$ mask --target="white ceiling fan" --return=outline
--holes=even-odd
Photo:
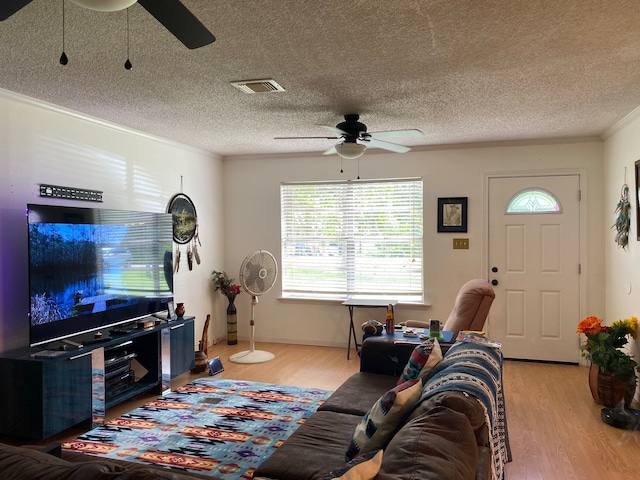
[[[154,17],[181,42],[190,49],[198,48],[214,42],[215,36],[178,0],[70,0],[80,6],[92,10],[104,12],[112,12],[126,9],[137,2]],[[0,21],[5,20],[34,0],[1,0],[0,5]]]
[[[359,114],[348,114],[344,116],[345,120],[334,127],[323,125],[320,126],[332,132],[338,136],[326,137],[276,137],[276,139],[294,139],[319,138],[343,140],[322,153],[325,155],[336,154],[347,159],[353,159],[358,158],[363,155],[367,148],[379,148],[398,153],[406,153],[412,149],[406,146],[386,141],[387,138],[398,138],[419,137],[423,136],[422,131],[414,129],[372,132],[367,132],[367,126],[359,121]]]

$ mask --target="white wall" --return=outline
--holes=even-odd
[[[603,217],[603,184],[602,141],[594,140],[571,143],[503,144],[478,146],[431,148],[400,155],[368,151],[360,160],[360,177],[365,178],[381,178],[419,176],[424,177],[425,207],[424,241],[426,298],[431,305],[429,309],[403,306],[397,307],[396,316],[400,321],[410,318],[447,318],[459,286],[470,278],[488,278],[486,264],[486,176],[491,174],[569,171],[579,171],[584,177],[583,208],[587,209],[585,231],[589,237],[588,248],[585,257],[588,263],[585,300],[585,311],[604,311]],[[351,179],[357,177],[357,161],[343,161],[344,174],[340,174],[340,161],[337,156],[305,155],[235,157],[224,161],[225,233],[225,264],[218,266],[237,278],[238,268],[246,255],[258,249],[269,250],[280,260],[280,226],[279,185],[284,181]],[[279,280],[273,290],[262,296],[256,310],[256,341],[346,346],[348,322],[347,309],[337,303],[308,303],[280,300],[281,284]],[[468,230],[467,235],[436,233],[437,197],[467,196],[469,205]],[[237,297],[239,339],[248,339],[250,303],[246,293]],[[365,320],[373,318],[383,321],[384,310],[356,310],[356,328]],[[452,250],[452,237],[465,237],[470,239],[470,250]]]
[[[182,176],[184,193],[192,197],[198,213],[202,264],[188,271],[183,248],[183,261],[174,280],[176,301],[185,303],[188,315],[196,315],[196,346],[201,334],[206,313],[214,314],[209,337],[222,337],[226,329],[226,319],[215,314],[215,303],[209,279],[212,269],[221,263],[223,257],[222,230],[222,160],[211,154],[88,118],[5,91],[0,90],[0,160],[2,167],[0,180],[0,351],[28,345],[27,230],[24,211],[27,203],[40,203],[165,212],[172,196],[180,192]],[[39,197],[39,187],[41,183],[101,190],[105,193],[103,203],[48,199]]]
[[[638,108],[615,126],[608,134],[604,143],[604,156],[605,168],[604,183],[605,189],[604,202],[607,213],[601,234],[605,237],[606,281],[606,311],[593,313],[606,319],[607,323],[632,316],[640,317],[640,244],[637,240],[638,231],[636,222],[638,213],[636,206],[637,190],[635,179],[635,162],[640,160],[640,108]],[[632,215],[628,250],[623,250],[614,243],[614,232],[610,227],[616,220],[615,208],[620,198],[622,185],[626,182],[629,186]],[[636,361],[640,356],[640,340],[632,340],[630,344],[631,351],[636,357]]]

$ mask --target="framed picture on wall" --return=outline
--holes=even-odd
[[[467,232],[467,197],[447,197],[443,198],[438,198],[437,227],[437,232]]]

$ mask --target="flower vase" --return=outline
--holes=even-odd
[[[589,382],[589,386],[592,397],[595,403],[601,404],[600,399],[598,393],[598,378],[600,370],[598,365],[592,363],[590,366],[588,378]]]
[[[628,407],[632,403],[636,388],[636,378],[634,377],[626,381],[621,380],[615,375],[611,373],[601,371],[598,365],[592,364],[589,373],[589,384],[593,399],[597,403],[609,407],[615,407],[622,402]]]
[[[228,345],[237,345],[237,311],[234,303],[234,299],[229,298],[229,303],[227,309],[227,341]]]

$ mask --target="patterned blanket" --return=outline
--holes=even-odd
[[[316,389],[223,379],[201,378],[162,397],[64,444],[63,448],[104,457],[157,465],[173,469],[199,473],[222,479],[250,479],[256,467],[275,451],[326,399],[332,392]]]
[[[481,404],[485,411],[487,425],[492,438],[491,451],[493,459],[492,472],[494,480],[504,480],[504,464],[512,460],[509,443],[503,391],[502,372],[502,355],[499,349],[472,343],[457,343],[449,349],[444,358],[434,370],[423,390],[423,394],[419,403],[439,393],[447,391],[462,391],[474,396]]]

